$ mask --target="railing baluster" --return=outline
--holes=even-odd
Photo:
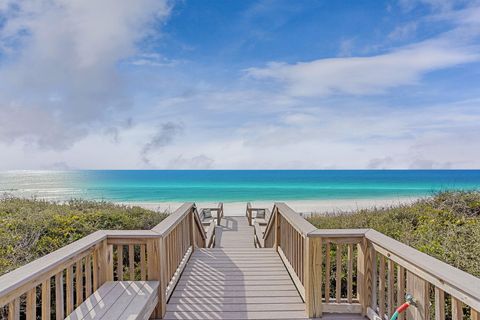
[[[19,320],[20,318],[20,299],[18,298],[16,298],[8,304],[8,320]]]
[[[326,273],[325,280],[325,297],[326,303],[329,303],[330,299],[330,274],[331,268],[330,263],[331,265],[330,258],[330,241],[329,243],[327,239],[326,250],[326,260],[325,265],[326,265],[325,269]]]
[[[117,245],[117,273],[118,279],[119,281],[123,281],[124,277],[124,272],[123,274],[124,268],[124,263],[123,265],[124,255],[123,257],[124,246],[120,244],[121,245]]]
[[[377,259],[377,254],[375,249],[371,246],[369,252],[370,250],[370,257],[372,266],[371,275],[372,273],[371,298],[371,307],[376,313],[378,306],[378,294],[377,296],[378,280]]]
[[[141,280],[144,281],[146,280],[146,253],[145,255],[146,248],[145,244],[141,244],[140,247],[140,260],[141,276]]]
[[[379,314],[382,319],[384,318],[385,312],[385,261],[385,257],[382,255],[380,255],[379,276]]]
[[[49,278],[43,282],[41,286],[41,290],[42,314],[42,319],[46,319],[44,320],[50,319],[51,313],[51,279]]]
[[[445,298],[444,291],[440,289],[437,287],[435,287],[435,320],[444,320],[445,318]]]
[[[63,320],[64,318],[64,297],[63,278],[63,271],[58,273],[55,276],[55,306],[56,320]]]
[[[66,278],[66,314],[69,315],[73,310],[74,303],[73,298],[73,291],[74,293],[73,286],[73,265],[67,267]]]
[[[397,304],[399,305],[403,303],[405,299],[405,268],[399,265],[398,267],[397,274]],[[398,317],[398,320],[402,320],[406,317],[404,313],[400,313]]]
[[[36,287],[34,287],[27,292],[26,297],[26,319],[29,320],[36,320]]]
[[[99,270],[100,263],[99,259],[100,251],[101,250],[97,249],[93,251],[92,261],[93,281],[93,291],[95,291],[98,289],[99,285],[99,274],[98,270]]]
[[[337,244],[336,247],[336,295],[335,293],[337,303],[340,303],[341,299],[341,286],[342,266],[342,251],[343,247],[341,244]]]
[[[472,307],[471,312],[471,320],[480,320],[480,314],[476,309],[475,311]]]
[[[462,320],[463,318],[463,311],[462,302],[454,297],[452,297],[452,320]]]
[[[86,298],[88,298],[92,293],[92,269],[91,260],[91,256],[90,254],[86,256],[85,261],[85,290]]]
[[[347,261],[348,259],[347,280],[347,301],[348,303],[352,303],[353,285],[353,244],[349,243],[348,246]]]
[[[395,269],[393,261],[390,259],[388,259],[388,282],[387,286],[388,292],[387,290],[388,300],[388,314],[390,318],[393,314],[395,309],[394,294]]]
[[[135,280],[135,271],[134,252],[134,245],[130,245],[128,246],[129,262],[129,280],[131,281]]]
[[[83,301],[83,280],[82,263],[81,259],[76,262],[75,275],[76,295],[76,307],[78,307]]]

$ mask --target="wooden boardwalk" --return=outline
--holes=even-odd
[[[305,319],[305,306],[278,254],[272,249],[234,248],[197,249],[190,259],[167,306],[166,319]]]
[[[254,229],[249,225],[246,217],[227,217],[222,218],[221,225],[216,227],[216,235],[215,248],[205,249],[197,249],[192,255],[167,305],[166,319],[306,319],[305,305],[278,253],[272,248],[262,249],[254,248]],[[360,317],[349,315],[325,315],[322,319],[365,319]]]
[[[249,226],[247,218],[245,216],[239,217],[229,216],[225,216],[221,221],[221,225],[216,227],[215,248],[254,248],[254,230],[252,226]]]
[[[296,319],[319,318],[325,320],[364,320],[363,314],[367,314],[369,319],[389,319],[395,307],[403,303],[405,292],[414,294],[416,305],[406,310],[405,319],[425,320],[430,315],[436,319],[480,319],[480,279],[451,266],[371,229],[318,229],[284,203],[275,203],[263,232],[259,227],[262,220],[251,214],[265,209],[247,205],[246,214],[257,228],[249,226],[245,217],[223,217],[223,203],[209,211],[216,220],[205,221],[203,212],[199,214],[194,203],[185,203],[151,230],[100,230],[25,265],[0,277],[0,318],[9,320],[34,319],[51,320],[53,310],[57,318],[124,319]]]

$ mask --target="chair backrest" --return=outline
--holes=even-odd
[[[203,219],[211,218],[212,217],[211,210],[212,209],[207,208],[209,209],[203,209]]]
[[[264,209],[258,209],[256,213],[256,218],[263,219],[265,219],[266,210]]]

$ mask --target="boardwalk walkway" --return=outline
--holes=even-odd
[[[196,249],[192,255],[167,305],[166,319],[306,319],[305,305],[279,255],[271,248],[263,249],[255,248],[253,238],[254,232],[253,227],[249,226],[246,217],[226,216],[216,228],[216,235],[215,248],[205,249]],[[322,319],[360,319],[355,316],[327,315]]]
[[[305,306],[296,289],[285,267],[277,253],[272,249],[255,249],[253,239],[253,227],[249,226],[246,217],[226,217],[221,222],[221,226],[217,226],[215,249],[197,249],[190,259],[167,306],[166,319],[305,319]]]
[[[228,216],[221,219],[221,225],[217,227],[216,231],[215,248],[254,248],[254,231],[252,226],[249,226],[247,218],[245,216],[241,217],[236,217]]]
[[[228,248],[200,249],[193,254],[167,306],[166,319],[305,319],[305,306],[279,256],[272,249]]]

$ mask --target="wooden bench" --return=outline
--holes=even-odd
[[[71,320],[115,319],[122,319],[127,320],[140,319],[145,320],[149,318],[156,306],[158,301],[158,295],[159,281],[109,281],[104,284],[81,304],[78,308],[73,311],[66,319]]]
[[[266,226],[267,225],[270,218],[271,213],[269,209],[265,208],[255,208],[254,211],[256,211],[256,214],[253,220],[262,226]]]

